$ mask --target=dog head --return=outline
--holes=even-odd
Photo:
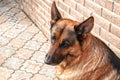
[[[51,9],[51,19],[50,23],[51,25],[50,32],[51,30],[51,45],[50,49],[45,58],[45,62],[46,64],[55,65],[59,64],[65,59],[67,60],[69,58],[74,59],[80,55],[82,54],[81,46],[82,42],[84,39],[84,35],[88,34],[91,30],[93,28],[94,18],[92,17],[90,17],[81,23],[76,21],[74,21],[70,19],[62,18],[62,17],[56,6],[55,2],[53,2]]]

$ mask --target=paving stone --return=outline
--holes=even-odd
[[[32,25],[32,21],[31,23],[30,19],[26,18],[24,19],[18,23],[25,26],[28,26]]]
[[[4,12],[9,10],[10,8],[11,10],[11,7],[7,8],[5,5],[4,7],[0,8],[1,14],[1,16]],[[9,4],[8,3],[8,5],[9,5]]]
[[[36,42],[38,41],[30,40],[32,41],[28,41],[25,45],[24,48],[26,48],[32,50],[38,50],[42,44],[43,43]]]
[[[39,32],[39,30],[33,23],[32,25],[28,27],[25,31],[26,32],[34,34]]]
[[[3,0],[3,4],[0,2],[0,41],[0,80],[58,80],[55,75],[55,71],[54,66],[49,66],[45,64],[44,65],[44,60],[45,56],[48,51],[50,42],[47,38],[38,27],[36,27],[24,13],[20,10],[18,5],[13,1],[15,0]]]
[[[7,44],[11,39],[6,37],[0,36],[0,45],[3,46]]]
[[[47,77],[44,75],[37,74],[35,75],[30,79],[33,80],[52,80],[52,78],[48,77]]]
[[[14,24],[19,22],[21,20],[19,19],[14,16],[13,17],[9,17],[8,21],[11,23],[15,23]]]
[[[8,22],[7,22],[0,24],[0,35],[4,33],[6,31],[10,29],[13,25]]]
[[[32,74],[30,73],[26,73],[28,72],[17,70],[19,71],[15,71],[15,72],[9,80],[30,80],[30,77],[32,77]]]
[[[21,10],[15,7],[10,10],[10,11],[15,14],[19,13],[20,11],[21,13]]]
[[[8,79],[11,75],[13,72],[13,70],[10,70],[6,68],[0,67],[0,80],[8,80]]]
[[[4,56],[0,54],[0,65],[4,63],[4,62],[7,57]]]
[[[44,46],[41,46],[40,51],[44,51],[46,54],[48,52],[50,47],[50,43],[48,42],[47,42],[42,45]]]
[[[0,3],[0,8],[4,8],[4,7],[10,4],[11,5],[11,4],[10,0],[9,1],[7,0],[2,1],[4,0],[2,0]],[[9,3],[9,4],[8,4],[8,3]]]
[[[30,58],[34,52],[34,51],[28,49],[23,48],[19,49],[17,52],[16,50],[16,55],[15,53],[14,57],[19,57],[17,58],[24,59],[25,60]]]
[[[15,26],[10,30],[16,33],[19,33],[25,30],[27,27],[23,25],[19,24],[15,24]]]
[[[0,17],[3,13],[4,12],[0,10]]]
[[[9,30],[2,35],[11,39],[16,37],[19,33],[17,31]]]
[[[21,39],[16,38],[12,40],[11,40],[9,44],[11,46],[16,48],[20,48],[24,45],[25,41]]]
[[[6,47],[1,47],[0,50],[0,55],[4,56],[5,57],[9,57],[13,54],[14,54],[17,49],[18,48],[14,48],[10,46],[4,46]]]
[[[3,15],[1,16],[0,17],[1,21],[0,19],[0,24],[1,24],[6,21],[7,21],[8,17]]]
[[[1,30],[5,28],[6,29],[8,30],[10,25],[12,28],[13,26],[13,24],[12,24],[7,21],[7,22],[0,24],[0,28]]]
[[[16,14],[10,11],[12,10],[4,12],[3,16],[4,15],[7,16],[8,18],[11,17],[12,17]]]
[[[46,55],[45,52],[39,51],[37,51],[34,55],[33,53],[33,58],[32,56],[31,60],[36,60],[37,62],[44,63],[45,55]]]
[[[53,78],[53,80],[58,80],[58,78]]]
[[[36,63],[35,61],[27,60],[23,65],[21,68],[21,70],[26,70],[24,71],[30,72],[35,74],[36,73],[40,70],[40,68],[42,65],[42,63]]]
[[[33,36],[33,34],[27,32],[23,32],[16,38],[18,38],[22,39],[26,41],[31,39]]]
[[[40,32],[34,36],[33,39],[33,40],[37,40],[39,42],[44,43],[48,40],[47,39],[43,34],[44,33]]]
[[[26,15],[21,11],[14,16],[20,20],[24,20],[22,19],[26,18]]]
[[[8,1],[10,2],[6,5],[5,6],[5,7],[10,8],[18,7],[18,3],[17,5],[16,2],[12,0],[5,0],[7,2]],[[6,9],[6,11],[7,11],[7,10]],[[4,0],[3,0],[3,1],[4,1]]]
[[[49,77],[55,78],[56,77],[55,74],[56,70],[55,72],[55,67],[53,66],[51,66],[44,64],[44,66],[42,66],[40,72],[39,70],[39,74],[45,75]]]
[[[0,8],[3,7],[9,3],[9,1],[5,0],[6,1],[1,0],[3,1],[0,1]]]
[[[10,57],[12,58],[8,58],[3,65],[3,67],[7,67],[7,68],[16,70],[20,68],[20,67],[24,61],[24,60],[18,58]]]

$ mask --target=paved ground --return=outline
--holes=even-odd
[[[45,36],[42,32],[42,31],[37,28],[30,20],[19,8],[17,4],[12,0],[5,0],[1,2],[0,3],[0,80],[57,80],[55,77],[55,71],[54,67],[50,66],[44,64],[44,57],[49,47],[48,39]]]

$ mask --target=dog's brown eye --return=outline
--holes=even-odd
[[[74,55],[69,53],[68,56],[73,57],[74,57]]]
[[[56,39],[56,36],[51,36],[51,43],[54,44]]]
[[[70,46],[70,42],[67,40],[63,40],[62,44],[60,44],[60,47],[63,48],[68,48]]]

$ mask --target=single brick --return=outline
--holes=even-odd
[[[109,0],[95,0],[96,3],[103,7],[108,9],[112,11],[113,7],[113,1]]]
[[[84,5],[85,4],[85,0],[76,0],[77,3]]]
[[[111,30],[111,34],[112,33],[115,35],[120,38],[120,27],[116,25],[112,24],[111,27],[110,32]]]
[[[114,2],[114,6],[113,10],[116,14],[120,15],[120,2],[118,3]]]
[[[101,6],[98,5],[94,2],[90,0],[85,0],[85,7],[86,7],[91,10],[91,11],[96,13],[100,15],[101,15]]]

